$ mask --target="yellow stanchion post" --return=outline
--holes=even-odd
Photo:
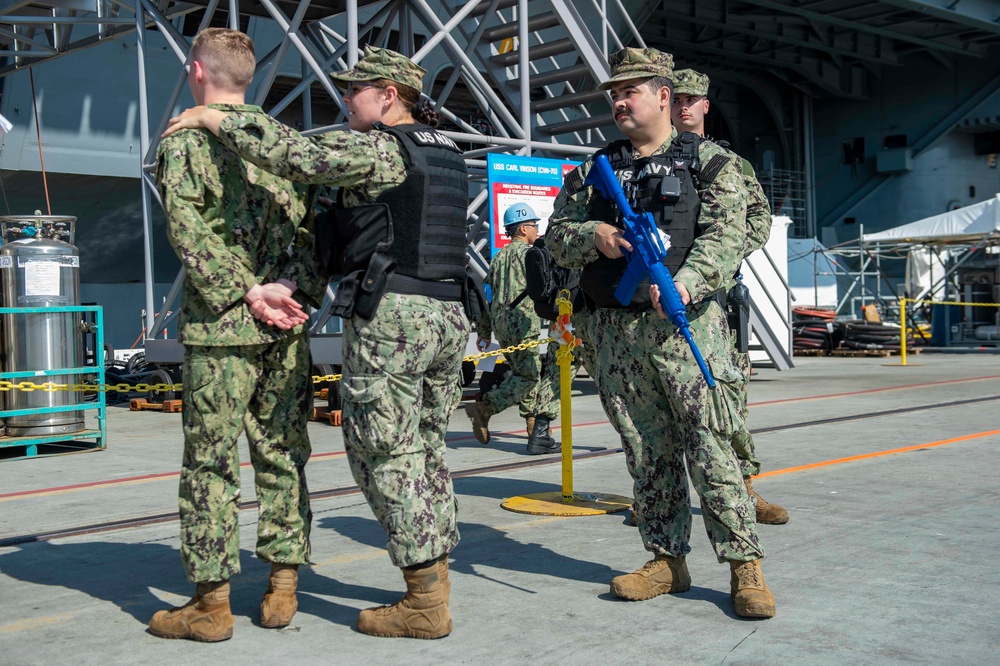
[[[560,404],[562,447],[562,502],[572,502],[574,498],[573,489],[572,448],[572,410],[571,393],[573,350],[578,340],[568,327],[571,338],[565,345],[561,344],[556,354],[557,362],[560,368]],[[558,300],[560,320],[565,331],[572,314],[572,306],[569,291],[561,290]]]
[[[906,353],[907,337],[906,298],[900,298],[901,348],[901,365],[906,367],[907,361]]]
[[[903,297],[899,299],[900,307],[900,333],[901,337],[900,344],[900,363],[883,363],[882,366],[888,366],[903,367],[907,366],[907,341],[908,333],[906,309],[907,303],[916,303],[925,302]],[[919,363],[915,365],[924,365]]]
[[[579,343],[571,327],[572,304],[568,290],[561,290],[557,299],[559,314],[557,321],[553,323],[550,335],[552,339],[549,344],[560,344],[555,356],[560,369],[560,390],[562,477],[562,492],[539,493],[509,498],[502,502],[502,507],[514,512],[538,515],[571,516],[598,515],[623,511],[631,508],[632,500],[618,495],[591,493],[575,493],[573,489],[572,418],[571,394],[573,349]]]

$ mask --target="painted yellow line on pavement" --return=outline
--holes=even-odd
[[[68,621],[74,618],[73,613],[65,613],[60,615],[37,618],[32,618],[21,620],[8,624],[0,624],[0,635],[35,630],[48,626]]]

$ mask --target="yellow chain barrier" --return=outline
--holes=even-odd
[[[173,384],[159,383],[155,384],[141,383],[133,385],[125,383],[111,384],[58,384],[51,382],[37,384],[28,381],[14,382],[0,379],[0,392],[7,392],[17,390],[28,392],[38,391],[49,392],[67,391],[74,392],[139,392],[143,393],[153,391],[182,391],[182,383]],[[493,356],[499,356],[505,353],[528,349],[548,342],[548,337],[525,342],[506,348],[465,356],[462,361],[474,361]],[[330,382],[337,381],[342,378],[342,374],[332,374],[330,375],[312,376],[313,383]]]

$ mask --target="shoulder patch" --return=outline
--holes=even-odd
[[[583,189],[584,183],[581,167],[577,166],[566,175],[563,185],[563,190],[566,194],[571,196]]]
[[[717,153],[711,157],[701,170],[700,175],[701,184],[706,185],[712,183],[726,165],[730,162],[730,158],[723,154]]]

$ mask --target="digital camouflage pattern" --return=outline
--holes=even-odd
[[[239,542],[240,465],[237,440],[242,432],[246,433],[255,474],[256,497],[260,505],[257,529],[256,555],[264,561],[299,564],[309,561],[311,516],[305,469],[311,450],[306,427],[311,412],[313,392],[309,373],[310,361],[307,334],[301,333],[269,344],[222,347],[186,345],[183,381],[183,429],[185,441],[180,483],[181,555],[191,582],[225,581],[240,571]]]
[[[260,505],[257,554],[266,561],[303,564],[309,556],[310,514],[304,467],[311,450],[305,426],[311,402],[308,342],[301,326],[285,332],[256,321],[241,298],[251,286],[286,278],[299,286],[296,296],[316,306],[326,284],[319,276],[311,226],[313,188],[294,185],[242,161],[207,132],[187,130],[167,136],[159,147],[156,176],[167,217],[167,235],[186,270],[181,303],[179,337],[186,347],[183,386],[185,444],[180,486],[181,552],[187,574],[193,582],[223,581],[239,571],[238,510],[240,485],[237,439],[244,430],[248,437]],[[260,107],[249,105],[211,105],[220,110],[264,117]]]
[[[711,296],[730,285],[744,254],[747,195],[738,163],[731,157],[714,182],[701,191],[700,234],[689,256],[673,278],[686,286],[694,305],[687,307],[692,333],[720,389],[710,391],[684,339],[669,319],[661,319],[653,310],[597,309],[591,327],[596,353],[597,381],[602,403],[623,444],[629,471],[633,478],[638,522],[646,549],[679,557],[689,552],[691,514],[684,470],[686,457],[692,482],[699,494],[705,526],[719,560],[748,561],[764,556],[755,528],[755,512],[745,488],[730,442],[740,423],[734,385],[742,379],[733,358],[731,337],[722,309]],[[599,222],[591,218],[590,205],[597,193],[583,184],[593,162],[588,159],[567,176],[565,185],[557,198],[547,233],[547,244],[559,265],[576,269],[597,258],[594,235]],[[702,142],[699,156],[703,165],[724,150],[710,141]],[[656,151],[666,151],[669,142]]]
[[[456,504],[449,471],[444,461],[444,433],[461,394],[461,363],[470,328],[460,304],[420,296],[386,294],[371,321],[356,316],[344,323],[344,355],[342,389],[345,448],[351,469],[371,508],[389,536],[388,550],[395,566],[405,567],[433,559],[455,548],[459,537],[455,520]],[[294,181],[339,186],[345,207],[371,203],[383,192],[404,182],[407,170],[399,145],[391,134],[376,131],[360,134],[340,130],[308,138],[272,119],[241,113],[228,116],[220,125],[219,140],[246,159],[274,174]]]
[[[340,86],[345,87],[355,82],[367,82],[382,79],[390,80],[420,91],[422,87],[422,79],[426,71],[401,54],[393,50],[365,45],[363,56],[352,69],[339,72],[334,72],[330,75]]]
[[[344,439],[351,472],[388,536],[387,550],[394,565],[404,567],[426,562],[452,551],[458,543],[457,504],[448,467],[445,462],[445,439],[449,418],[461,399],[460,367],[471,328],[460,304],[424,297],[389,293],[384,297],[371,321],[355,317],[345,323],[342,390]]]
[[[737,395],[738,412],[742,426],[738,428],[734,434],[732,445],[744,477],[748,477],[760,473],[761,465],[756,456],[752,435],[746,425],[749,412],[748,405],[747,385],[752,369],[749,353],[740,353],[735,346],[735,335],[733,351],[736,364],[740,371],[741,380],[735,388]],[[772,222],[770,206],[761,186],[756,178],[752,167],[746,160],[741,158],[744,184],[748,192],[747,214],[746,218],[747,232],[746,243],[743,250],[744,258],[763,247],[770,237]]]
[[[655,77],[671,78],[673,73],[673,58],[672,54],[649,48],[628,47],[620,50],[610,55],[608,61],[611,72],[611,78],[598,86],[598,90],[608,90],[612,84],[622,81]]]
[[[314,188],[291,184],[239,159],[206,131],[183,130],[167,136],[160,145],[157,158],[156,179],[168,221],[166,235],[186,270],[179,316],[178,338],[186,345],[243,345],[268,343],[301,332],[301,326],[286,332],[256,320],[241,299],[252,286],[286,278],[300,287],[294,297],[317,307],[327,284],[319,275],[312,231]],[[263,118],[263,112],[258,106],[213,104],[211,108]]]
[[[709,76],[691,69],[675,70],[673,77],[674,87],[673,94],[682,94],[698,96],[707,96],[710,84]]]
[[[515,238],[492,258],[484,283],[492,290],[491,307],[478,321],[477,334],[480,338],[489,339],[492,333],[502,349],[540,338],[541,322],[535,311],[530,297],[524,297],[515,308],[509,306],[526,290],[525,256],[530,246],[523,239]],[[495,414],[517,403],[521,417],[544,415],[554,419],[558,414],[557,393],[553,395],[546,382],[542,381],[543,366],[539,348],[535,347],[504,353],[504,359],[511,371],[501,383],[483,396],[482,400]]]
[[[306,137],[268,116],[238,112],[230,114],[221,122],[218,137],[220,142],[246,160],[277,176],[299,183],[309,183],[343,188],[343,206],[351,207],[374,202],[381,193],[403,183],[406,177],[405,162],[399,145],[393,136],[387,133],[375,131],[362,134],[349,131],[334,131],[311,137]]]
[[[744,478],[759,474],[762,465],[756,455],[754,442],[752,434],[746,426],[749,413],[748,406],[747,384],[751,375],[752,367],[749,353],[739,353],[734,346],[733,353],[735,362],[740,372],[741,381],[736,383],[735,389],[737,393],[734,399],[739,419],[743,426],[736,429],[732,439],[732,447]]]
[[[705,140],[700,143],[699,159],[703,165],[716,154],[729,159],[711,186],[699,192],[701,199],[701,209],[698,221],[701,232],[688,257],[673,278],[688,288],[692,302],[696,303],[731,285],[737,269],[744,258],[743,251],[747,235],[746,218],[747,194],[736,158],[713,142]],[[590,202],[596,194],[591,187],[583,185],[593,162],[588,159],[567,174],[564,186],[554,202],[558,216],[551,218],[545,239],[552,238],[555,244],[550,249],[556,262],[565,267],[580,268],[597,258],[598,251],[594,244],[594,235],[600,221],[589,218]],[[656,150],[654,154],[667,152],[669,141]]]

